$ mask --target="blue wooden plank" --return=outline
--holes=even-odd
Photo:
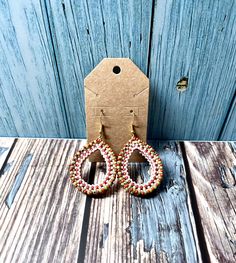
[[[152,9],[152,1],[131,0],[113,1],[108,0],[102,1],[75,1],[65,0],[61,1],[53,0],[52,1],[46,0],[49,20],[53,33],[53,42],[58,66],[62,82],[63,94],[66,106],[66,111],[71,133],[73,137],[85,137],[85,123],[83,78],[105,57],[130,57],[147,74],[148,56]]]
[[[4,96],[2,87],[3,87],[2,81],[2,77],[0,77],[0,132],[1,136],[17,136],[18,134],[17,129],[15,125],[14,120],[11,114],[11,112],[9,108],[10,105],[8,105],[7,101]],[[1,59],[1,53],[0,54],[0,63],[2,62]],[[1,51],[1,49],[0,47],[0,53]]]
[[[69,136],[62,100],[60,93],[60,86],[58,82],[58,74],[53,63],[53,49],[50,43],[51,39],[48,33],[48,23],[42,15],[42,9],[39,0],[35,1],[28,0],[10,1],[4,0],[0,2],[0,62],[1,66],[0,71],[0,136],[50,136],[54,137],[61,136]]]
[[[227,117],[234,91],[236,58],[235,46],[236,34],[234,25],[236,18],[236,4],[234,0],[220,1],[158,1],[126,0],[115,2],[109,0],[91,1],[21,0],[14,4],[10,1],[4,0],[0,2],[0,63],[5,66],[0,68],[0,136],[18,136],[85,137],[85,124],[83,78],[105,57],[129,57],[151,78],[151,87],[149,125],[148,138],[171,139],[235,139],[235,115],[233,109]],[[189,79],[187,89],[181,92],[176,89],[177,82],[184,76]]]
[[[134,258],[139,257],[138,254],[142,255],[140,248],[140,242],[143,242],[143,250],[150,253],[153,249],[160,258],[164,256],[170,262],[201,262],[201,257],[198,251],[198,242],[196,236],[194,236],[195,227],[191,218],[192,209],[189,202],[188,189],[183,159],[179,144],[166,142],[158,143],[156,141],[152,143],[163,161],[164,173],[164,181],[157,193],[150,198],[131,197],[131,219],[129,230],[131,234],[131,241],[134,248]],[[148,181],[150,177],[148,172],[149,166],[145,164],[138,164],[139,169],[133,165],[132,171],[135,178],[141,174],[144,181]]]
[[[151,83],[149,130],[149,138],[172,139],[190,139],[211,140],[218,139],[220,132],[228,111],[235,89],[236,55],[236,2],[233,0],[222,1],[218,0],[210,1],[195,1],[191,0],[175,1],[158,0],[155,5],[153,31],[151,43],[150,66],[150,70],[149,75]],[[176,83],[183,77],[188,77],[188,86],[185,91],[179,92],[176,88]],[[236,139],[233,134],[225,134],[224,139]]]

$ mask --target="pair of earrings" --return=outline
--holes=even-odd
[[[95,140],[91,142],[76,153],[70,165],[70,178],[74,186],[80,191],[88,195],[93,195],[104,194],[112,185],[116,177],[127,192],[136,196],[142,196],[152,193],[160,184],[163,177],[163,166],[160,157],[151,146],[139,139],[134,130],[134,126],[132,121],[131,130],[132,135],[130,139],[121,150],[117,158],[110,146],[103,141],[103,126],[100,115],[101,128],[100,126],[99,136]],[[88,184],[82,177],[81,171],[83,162],[96,150],[100,150],[101,153],[106,163],[107,169],[105,180],[98,184]],[[130,157],[134,150],[138,150],[147,160],[150,164],[151,168],[151,175],[149,181],[143,184],[139,184],[132,180],[128,172],[128,162]],[[134,112],[132,117],[135,117]]]

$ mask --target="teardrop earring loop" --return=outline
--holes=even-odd
[[[119,153],[117,161],[118,179],[121,184],[127,192],[136,196],[143,196],[152,192],[159,186],[162,180],[163,176],[163,166],[161,160],[159,156],[151,146],[139,139],[135,132],[134,127],[135,129],[134,123],[135,113],[133,112],[133,120],[131,126],[131,131],[132,135],[130,140],[126,144]],[[141,153],[147,160],[150,164],[151,168],[151,176],[148,182],[141,184],[139,184],[132,180],[128,173],[128,162],[131,155],[134,150],[139,150]]]
[[[70,170],[70,178],[74,186],[80,191],[88,195],[96,195],[105,193],[109,189],[113,183],[115,179],[116,175],[116,158],[114,153],[109,145],[104,142],[103,137],[103,125],[102,120],[103,112],[101,109],[100,120],[100,125],[99,136],[93,141],[88,144],[78,151],[74,156],[71,162],[69,170]],[[99,184],[88,184],[82,177],[81,169],[82,171],[82,165],[86,158],[87,158],[95,151],[99,149],[102,155],[105,160],[107,168],[106,178]]]

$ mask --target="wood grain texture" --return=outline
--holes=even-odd
[[[0,62],[1,66],[0,71],[0,135],[5,136],[34,136],[41,137],[45,136],[58,137],[68,137],[69,135],[64,109],[63,101],[61,96],[58,78],[58,73],[56,69],[51,41],[49,34],[49,27],[43,14],[45,13],[40,0],[35,1],[27,0],[12,1],[0,0]]]
[[[54,0],[50,1],[46,0],[48,16],[53,39],[53,44],[55,48],[55,54],[62,84],[62,89],[70,131],[72,137],[85,137],[84,89],[83,84],[84,77],[105,57],[129,57],[147,74],[149,44],[152,8],[152,1],[135,0],[129,1],[125,0],[119,1],[109,1],[111,0],[99,1],[94,0],[90,1],[76,1],[66,0],[60,1]]]
[[[140,198],[128,195],[116,182],[104,198],[95,198],[87,197],[76,190],[70,182],[68,174],[68,164],[77,149],[83,145],[86,141],[72,140],[42,139],[16,139],[0,138],[0,261],[5,263],[20,262],[97,262],[172,262],[235,262],[236,252],[235,242],[236,238],[235,232],[236,170],[236,142],[187,142],[181,143],[169,142],[151,142],[161,156],[164,166],[164,180],[159,190],[151,196],[146,198]],[[86,162],[84,166],[84,177],[91,183],[103,180],[106,172],[105,163],[92,163]],[[145,163],[132,163],[129,168],[130,174],[134,179],[147,181],[149,175],[149,166]]]
[[[224,126],[222,129],[222,132],[220,138],[220,140],[226,140],[224,141],[231,140],[236,140],[236,94],[234,98],[232,101],[232,105],[231,107]]]
[[[236,262],[236,175],[236,143],[211,142],[207,143],[199,142],[194,143],[186,142],[184,144],[186,150],[191,179],[199,213],[208,252],[209,256],[211,262]]]
[[[85,197],[72,187],[68,179],[68,166],[69,160],[79,146],[81,142],[73,140],[43,140],[18,139],[7,162],[12,164],[10,168],[0,178],[0,255],[0,261],[6,263],[11,262],[77,262],[85,203]],[[9,204],[9,195],[13,195],[14,191],[14,197]],[[90,170],[89,163],[85,168],[85,172]],[[20,173],[22,180],[17,179]],[[18,187],[14,187],[17,180]]]
[[[195,225],[188,193],[188,189],[185,178],[185,173],[180,150],[179,145],[174,143],[163,143],[155,146],[163,159],[164,165],[164,173],[165,179],[159,192],[150,198],[140,198],[131,196],[117,186],[103,199],[89,199],[89,203],[86,209],[89,209],[88,216],[84,220],[88,221],[86,232],[87,234],[82,241],[85,242],[85,252],[79,254],[79,262],[192,262],[201,262],[201,255],[199,251]],[[145,180],[149,178],[148,171],[149,166],[145,163],[141,164],[133,164],[130,169],[133,178],[137,178],[139,174]],[[105,169],[104,165],[100,164],[95,175],[95,181],[101,180],[104,175]]]
[[[236,138],[235,123],[236,108],[234,99],[235,87],[236,54],[235,50],[236,36],[235,28],[236,16],[236,4],[234,0],[219,1],[221,0],[197,1],[190,0],[176,1],[154,0],[150,1],[138,0],[111,1],[107,0],[98,1],[52,0],[20,0],[15,3],[8,0],[0,0],[0,62],[2,66],[0,70],[0,136],[53,137],[85,137],[85,123],[83,79],[104,57],[130,57],[151,80],[151,88],[148,135],[150,139],[234,140]],[[177,91],[176,84],[183,77],[188,77],[188,87],[184,92]]]
[[[210,1],[171,1],[160,0],[155,2],[153,32],[151,40],[150,67],[149,75],[151,83],[149,134],[149,138],[172,139],[217,140],[219,137],[235,92],[236,52],[236,27],[234,26],[236,22],[236,2],[233,0],[222,1],[218,0]],[[183,77],[188,77],[188,86],[186,90],[181,92],[177,91],[176,84]],[[235,139],[235,133],[226,135],[224,139]],[[235,123],[235,117],[232,122],[233,127]],[[235,116],[235,106],[232,115]]]

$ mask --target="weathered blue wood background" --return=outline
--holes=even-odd
[[[151,81],[150,109],[148,134],[150,139],[232,140],[236,140],[236,100],[235,96],[236,76],[236,2],[232,0],[207,0],[203,1],[185,0],[180,1],[168,0],[155,0],[151,1],[131,0],[114,1],[106,0],[99,1],[53,0],[0,0],[0,136],[74,137],[85,137],[85,123],[83,79],[104,57],[129,57],[147,74]],[[183,77],[188,78],[187,90],[181,92],[176,89],[177,82]]]

